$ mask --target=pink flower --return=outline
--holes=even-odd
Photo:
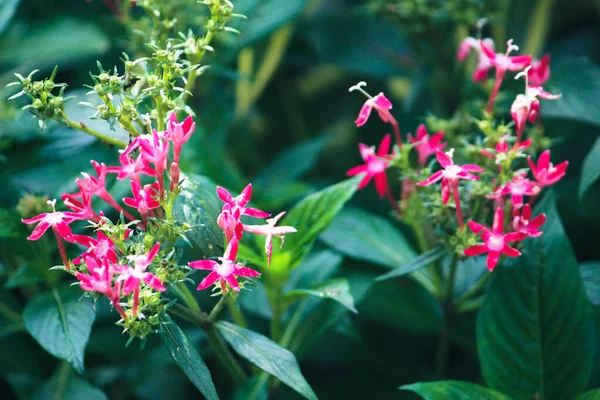
[[[252,193],[252,184],[248,184],[244,189],[240,195],[234,198],[227,190],[217,185],[217,194],[220,199],[231,207],[231,212],[234,213],[238,209],[240,215],[246,215],[257,218],[266,218],[270,216],[268,213],[254,208],[246,207],[251,199]]]
[[[178,123],[176,113],[171,112],[167,126],[167,137],[173,142],[174,154],[174,160],[177,164],[179,161],[182,145],[188,141],[195,129],[195,125],[192,116],[188,116],[182,123]]]
[[[389,111],[392,107],[391,101],[385,97],[384,93],[380,93],[372,98],[368,98],[361,109],[355,123],[357,127],[364,125],[367,121],[374,107],[379,116],[383,122],[389,122]]]
[[[240,220],[241,215],[239,209],[232,210],[231,204],[225,204],[220,215],[218,216],[217,221],[218,226],[222,229],[226,237],[227,242],[229,242],[235,238],[239,241],[241,239],[243,232],[243,226]]]
[[[83,235],[71,235],[71,241],[78,243],[88,248],[88,250],[75,259],[74,263],[78,264],[81,260],[89,257],[93,257],[101,260],[105,259],[112,263],[117,263],[117,255],[114,249],[114,242],[106,236],[103,231],[97,231],[97,239]]]
[[[266,236],[265,249],[268,261],[268,265],[270,265],[272,250],[272,240],[273,236],[281,238],[281,243],[280,248],[283,247],[284,241],[284,235],[297,232],[296,228],[289,226],[275,226],[278,221],[286,214],[286,212],[282,212],[274,217],[267,220],[267,225],[243,225],[244,231]]]
[[[514,50],[518,50],[518,47],[512,44],[512,39],[507,42],[507,50],[505,54],[499,53],[495,53],[494,48],[487,43],[480,40],[479,43],[482,51],[488,59],[492,66],[496,68],[496,74],[504,74],[507,70],[512,71],[519,71],[523,69],[532,62],[532,56],[528,55],[514,56],[508,56]]]
[[[124,152],[119,158],[121,166],[115,166],[107,167],[106,171],[110,173],[117,173],[117,180],[123,180],[127,178],[140,184],[141,184],[140,174],[144,174],[150,176],[156,176],[156,171],[149,167],[148,163],[140,154],[135,160],[129,156],[129,154]]]
[[[146,216],[150,210],[160,207],[160,204],[156,197],[158,196],[158,183],[148,184],[142,188],[140,184],[132,180],[131,183],[132,193],[135,198],[124,198],[123,201],[126,205],[137,209],[142,216]]]
[[[478,56],[478,63],[472,77],[473,81],[480,82],[487,78],[488,72],[492,65],[489,58],[482,50],[482,48],[478,40],[472,37],[466,37],[461,43],[459,47],[457,56],[460,61],[463,61],[468,55],[473,48],[476,51]],[[490,38],[486,38],[482,40],[488,50],[495,51],[495,46],[493,40]]]
[[[521,208],[523,205],[523,196],[535,196],[539,193],[540,189],[536,184],[525,177],[525,174],[516,174],[511,182],[508,182],[502,190],[501,193],[502,195],[506,195],[510,194],[512,203],[515,209]]]
[[[515,123],[516,130],[519,135],[522,133],[528,119],[531,123],[535,122],[539,113],[539,102],[538,97],[552,100],[560,98],[562,94],[554,95],[544,91],[542,87],[536,87],[527,85],[525,94],[518,94],[515,99],[511,107],[511,113],[513,120]]]
[[[555,166],[550,162],[550,150],[547,150],[542,153],[538,159],[537,166],[532,162],[531,157],[528,157],[528,161],[533,175],[538,184],[542,187],[553,185],[557,182],[566,174],[566,170],[568,166],[568,161],[565,161]]]
[[[71,234],[71,230],[69,226],[70,223],[80,218],[77,214],[69,212],[57,212],[56,211],[49,213],[43,213],[32,218],[28,219],[22,219],[22,223],[29,224],[39,223],[27,239],[33,241],[40,239],[49,228],[52,228],[55,233],[62,238],[68,238]]]
[[[436,152],[436,157],[443,170],[437,171],[425,180],[417,183],[420,186],[428,186],[442,179],[442,199],[444,204],[447,204],[451,193],[458,189],[458,182],[460,179],[471,180],[479,180],[478,176],[471,174],[471,172],[484,172],[483,169],[476,165],[472,164],[468,164],[460,166],[455,164],[454,163],[451,156],[438,149]]]
[[[63,203],[77,215],[78,219],[82,219],[91,220],[95,222],[99,222],[100,218],[94,211],[92,207],[92,197],[91,193],[85,191],[80,188],[80,192],[75,194],[69,194],[65,193],[61,196]],[[77,197],[81,197],[81,201],[77,200]]]
[[[529,83],[533,86],[543,86],[550,77],[550,69],[549,65],[550,59],[550,55],[546,54],[539,60],[532,60],[531,65],[532,68],[528,71],[528,75]]]
[[[158,277],[151,273],[145,270],[151,265],[152,261],[160,249],[160,244],[156,243],[153,247],[147,254],[141,255],[127,256],[127,259],[134,263],[134,267],[125,266],[119,271],[120,275],[116,281],[120,282],[124,281],[122,292],[123,291],[124,296],[134,292],[133,314],[137,316],[137,311],[139,303],[139,297],[140,283],[143,282],[158,291],[162,292],[166,291],[166,288]]]
[[[376,154],[374,148],[373,148],[361,143],[359,144],[359,148],[361,156],[365,162],[365,164],[351,168],[347,173],[348,176],[354,176],[362,173],[366,173],[364,177],[358,186],[359,190],[363,188],[374,178],[376,190],[380,197],[383,197],[388,190],[388,184],[386,174],[386,169],[389,163],[390,155],[388,155],[391,142],[391,138],[390,135],[386,135],[382,140]]]
[[[223,292],[226,292],[226,282],[234,291],[240,291],[240,286],[235,276],[250,277],[255,277],[261,274],[257,271],[246,267],[240,263],[235,263],[238,250],[238,242],[235,238],[229,242],[223,257],[219,257],[220,263],[212,260],[200,260],[187,263],[191,268],[212,271],[198,286],[198,290],[204,290],[219,280]]]
[[[508,153],[509,149],[508,144],[504,138],[501,138],[499,142],[495,145],[495,153],[491,151],[484,149],[481,150],[481,154],[489,158],[496,159],[498,155]],[[518,152],[522,152],[531,146],[532,140],[528,139],[518,144],[516,149]],[[498,168],[501,168],[500,164]]]
[[[503,234],[504,220],[503,212],[502,208],[498,207],[495,213],[493,226],[491,230],[488,228],[474,221],[469,221],[468,225],[471,230],[476,234],[483,232],[482,237],[484,244],[478,244],[470,247],[464,250],[465,256],[476,256],[481,254],[488,253],[487,262],[487,268],[491,271],[495,268],[498,262],[500,255],[503,254],[509,257],[517,257],[522,254],[514,248],[509,246],[508,243],[519,241],[525,239],[528,235],[522,232],[514,232]]]
[[[106,259],[98,260],[92,257],[86,257],[85,261],[89,274],[78,272],[75,275],[79,282],[82,289],[86,291],[102,293],[110,300],[123,319],[127,319],[127,316],[120,304],[121,283],[117,281],[113,285],[113,275],[123,266],[116,266],[108,263]]]
[[[141,155],[146,161],[153,164],[156,171],[156,176],[159,188],[159,196],[162,201],[165,192],[164,183],[164,173],[167,168],[167,160],[170,146],[168,141],[163,132],[159,133],[153,129],[152,135],[142,135],[136,139],[138,144],[141,149]]]
[[[175,162],[174,161],[171,165],[169,172],[170,172],[171,181],[170,190],[173,191],[177,190],[179,186],[179,183],[181,171],[179,165]]]
[[[545,223],[546,219],[546,215],[542,213],[531,220],[532,212],[530,204],[526,204],[521,210],[515,209],[513,213],[514,217],[513,223],[513,227],[515,231],[524,233],[531,237],[537,237],[541,236],[543,232],[539,228]]]
[[[431,136],[427,132],[425,125],[421,124],[417,129],[416,138],[412,137],[412,135],[408,134],[409,141],[414,144],[418,154],[420,165],[426,165],[428,158],[435,153],[437,149],[443,150],[446,146],[446,143],[441,143],[445,132],[441,131]]]

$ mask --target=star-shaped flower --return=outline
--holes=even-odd
[[[528,161],[533,175],[538,184],[542,187],[553,185],[561,179],[566,173],[569,161],[565,161],[555,166],[550,162],[550,150],[545,150],[539,157],[536,166],[529,156]]]
[[[513,226],[515,231],[524,233],[531,237],[537,237],[541,236],[543,232],[539,228],[545,223],[546,219],[546,215],[542,213],[543,214],[538,215],[532,219],[532,212],[531,207],[528,203],[520,210],[515,208],[513,215],[514,215]]]
[[[388,184],[386,175],[386,171],[391,155],[388,154],[391,142],[391,135],[387,135],[382,139],[376,154],[373,147],[360,143],[359,148],[361,156],[366,164],[351,168],[347,173],[348,176],[354,176],[362,173],[366,173],[364,177],[357,187],[360,189],[364,188],[373,178],[377,192],[382,198],[388,190]]]
[[[286,214],[286,212],[282,212],[274,217],[267,220],[267,225],[243,225],[244,231],[266,236],[265,249],[269,266],[270,264],[272,253],[272,240],[273,236],[281,238],[281,243],[280,247],[283,247],[284,241],[284,235],[297,232],[296,228],[289,226],[275,226],[278,221]]]
[[[443,150],[446,146],[446,143],[442,143],[444,132],[441,131],[431,136],[428,133],[424,124],[421,124],[417,129],[416,138],[409,134],[408,135],[409,141],[414,144],[418,153],[419,163],[424,166],[431,155],[435,154],[437,149]]]

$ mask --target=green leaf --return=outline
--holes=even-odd
[[[82,292],[79,287],[66,287],[59,290],[55,288],[51,291],[40,295],[29,302],[24,309],[23,316],[26,328],[45,350],[51,354],[70,363],[82,375],[84,371],[84,352],[95,316],[90,298],[81,298]]]
[[[312,296],[318,298],[323,298],[335,300],[351,311],[357,313],[354,303],[354,299],[350,293],[350,287],[347,279],[343,278],[336,278],[310,289],[296,289],[285,294],[286,300],[291,302],[307,296]]]
[[[285,242],[284,251],[295,255],[295,262],[299,263],[303,257],[307,254],[316,238],[319,234],[327,228],[333,219],[343,206],[353,195],[357,189],[357,185],[360,177],[349,179],[328,187],[303,199],[291,209],[284,219],[281,225],[290,225],[296,228],[298,232],[287,236]]]
[[[78,400],[82,399],[89,400],[108,400],[108,397],[98,388],[94,386],[72,373],[70,369],[59,368],[59,371],[42,386],[32,398],[39,400],[54,400],[58,399],[65,400]]]
[[[372,213],[356,208],[347,208],[342,210],[332,222],[330,226],[320,237],[326,244],[345,255],[358,259],[393,268],[404,265],[415,258],[415,254],[404,236],[396,226],[389,220]]]
[[[163,325],[163,329],[160,334],[170,355],[194,385],[206,398],[210,400],[219,398],[215,387],[213,383],[211,373],[201,357],[191,344],[180,328],[166,315],[167,323]]]
[[[0,5],[0,34],[6,29],[9,23],[14,15],[19,4],[21,0],[4,0]]]
[[[581,200],[589,188],[589,187],[597,181],[600,176],[600,137],[594,143],[594,145],[585,158],[583,163],[580,183],[579,190],[579,196]]]
[[[202,256],[207,257],[222,255],[223,247],[223,234],[217,224],[217,218],[221,210],[222,203],[218,198],[216,194],[216,185],[206,177],[195,175],[185,175],[180,194],[175,203],[173,212],[176,220],[185,222],[193,227],[185,233],[186,238],[201,252]]]
[[[600,399],[600,389],[594,389],[581,394],[574,399],[575,400],[596,400]]]
[[[509,397],[499,392],[472,383],[457,381],[447,380],[443,381],[421,383],[417,383],[401,386],[399,390],[405,390],[414,392],[426,400],[510,400]]]
[[[349,71],[379,77],[388,77],[406,74],[407,67],[410,62],[410,48],[397,27],[381,19],[369,18],[364,14],[354,16],[344,15],[326,15],[316,18],[302,26],[301,33],[306,36],[308,42],[317,54],[319,59],[336,65]],[[385,38],[380,44],[373,38]]]
[[[283,348],[263,335],[224,321],[221,321],[216,324],[219,331],[238,354],[268,373],[274,376],[306,398],[309,399],[316,399],[317,397],[301,373],[300,368],[294,354],[288,350]]]
[[[22,238],[26,230],[24,229],[24,225],[21,221],[21,219],[17,213],[12,210],[5,208],[0,208],[0,239],[11,238]]]
[[[591,262],[585,262],[580,265],[580,271],[589,300],[596,306],[600,306],[600,262],[596,261]]]
[[[381,281],[389,279],[394,278],[400,277],[415,271],[432,263],[440,259],[445,253],[443,247],[437,247],[422,254],[408,263],[394,269],[376,278],[376,281]]]
[[[483,375],[490,387],[500,390],[516,400],[529,400],[538,395],[540,400],[566,399],[574,397],[584,389],[592,370],[594,353],[594,317],[586,295],[576,259],[561,222],[554,203],[554,197],[551,191],[535,208],[534,215],[546,212],[547,219],[542,237],[524,240],[523,255],[499,266],[489,287],[488,294],[477,321],[477,344]]]
[[[4,285],[5,288],[9,289],[26,285],[39,283],[44,281],[44,276],[34,269],[26,265],[21,267],[11,275]]]
[[[597,95],[600,91],[600,67],[594,64],[586,58],[580,57],[572,57],[559,60],[553,60],[552,69],[552,76],[545,89],[562,94],[561,99],[542,101],[542,112],[545,118],[560,118],[577,120],[593,124],[600,125],[600,104],[597,100]]]

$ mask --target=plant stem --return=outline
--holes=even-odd
[[[209,315],[208,318],[213,323],[225,304],[227,297],[227,295],[222,295],[221,297],[215,306],[214,306]]]
[[[106,143],[117,147],[124,148],[127,146],[127,143],[115,138],[105,134],[99,132],[86,126],[84,122],[80,122],[78,123],[70,119],[63,111],[61,117],[63,120],[56,119],[60,122],[64,122],[68,126],[72,128],[88,134],[97,138],[102,141]]]
[[[478,282],[467,291],[458,298],[455,303],[460,306],[461,304],[475,295],[484,287],[492,276],[492,272],[485,273],[485,275],[481,278],[480,278]]]
[[[453,308],[453,294],[454,284],[458,262],[458,258],[455,254],[452,259],[448,279],[446,282],[446,288],[441,306],[442,306],[442,316],[441,327],[437,350],[435,370],[435,379],[442,379],[445,377],[446,371],[449,347],[449,341],[448,341],[450,313]]]
[[[1,302],[0,303],[0,315],[1,315],[7,319],[12,321],[15,322],[20,322],[21,320],[21,315],[16,311],[15,311],[5,304]]]
[[[227,303],[228,308],[235,324],[242,327],[247,327],[247,325],[244,317],[242,313],[235,305],[235,303],[233,297],[230,297],[229,301]]]
[[[505,71],[500,71],[496,70],[496,76],[494,86],[488,102],[487,111],[490,117],[493,115],[493,108],[495,100],[501,86],[505,73]]]
[[[455,203],[456,212],[459,229],[462,231],[464,230],[464,223],[461,206],[460,200],[460,196],[459,192],[458,183],[455,183],[451,189],[452,191]]]
[[[185,282],[178,282],[176,287],[178,292],[182,299],[191,310],[198,313],[202,311],[196,299],[190,291]]]
[[[527,42],[526,42],[523,50],[525,54],[531,54],[534,56],[538,56],[542,49],[547,35],[550,23],[553,4],[554,0],[538,0],[534,10],[533,10],[528,27]]]

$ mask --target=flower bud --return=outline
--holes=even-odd
[[[170,191],[174,191],[178,190],[178,186],[180,177],[180,172],[181,172],[180,168],[177,163],[173,162],[170,168],[171,182]]]

